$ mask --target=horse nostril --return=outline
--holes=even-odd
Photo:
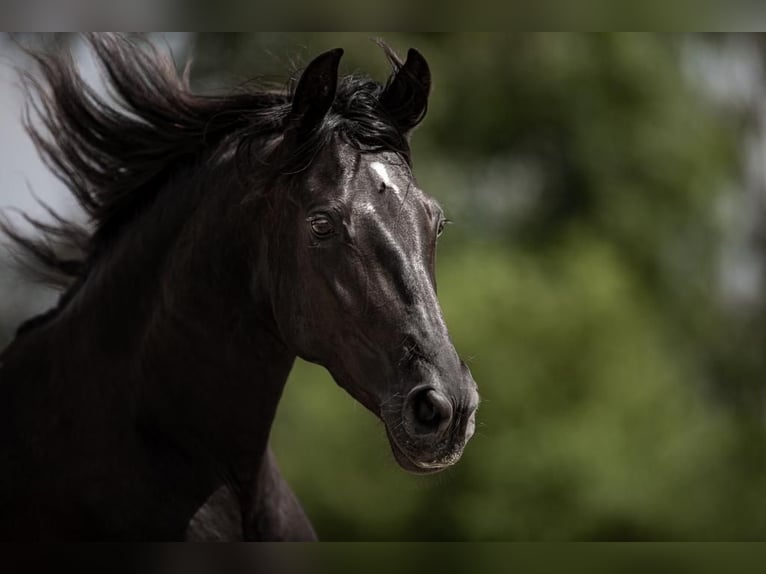
[[[415,402],[416,416],[419,422],[423,423],[425,425],[430,425],[437,421],[439,414],[437,407],[432,400],[428,396],[434,392],[430,391],[420,399]]]
[[[452,407],[449,401],[445,396],[433,389],[429,389],[420,392],[415,395],[413,402],[413,406],[417,430],[422,434],[429,434],[442,431],[448,426],[452,415]]]

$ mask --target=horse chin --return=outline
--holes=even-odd
[[[413,460],[398,444],[396,440],[388,429],[386,429],[391,449],[395,459],[402,469],[414,475],[430,475],[438,473],[453,465],[451,464],[436,464],[420,463]]]

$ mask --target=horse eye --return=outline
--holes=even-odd
[[[333,234],[335,229],[331,220],[325,216],[319,216],[314,218],[310,221],[311,229],[315,236],[321,238],[327,237]]]
[[[441,219],[438,224],[437,229],[437,237],[439,237],[443,232],[446,226],[450,221],[446,219]]]

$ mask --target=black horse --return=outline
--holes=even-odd
[[[90,38],[114,99],[107,102],[83,82],[66,53],[37,55],[43,81],[32,85],[32,110],[42,122],[28,128],[43,156],[67,185],[89,217],[87,230],[57,217],[55,224],[38,222],[39,237],[30,238],[4,225],[26,259],[65,287],[57,307],[21,326],[14,341],[0,355],[0,539],[312,539],[316,536],[297,500],[281,476],[267,442],[284,384],[296,356],[325,366],[341,386],[383,421],[396,461],[412,473],[432,473],[456,463],[473,432],[478,396],[474,380],[452,346],[437,299],[434,274],[437,238],[446,220],[438,204],[418,188],[411,171],[409,136],[426,112],[431,75],[422,54],[410,49],[405,62],[383,44],[394,71],[385,85],[357,76],[338,77],[341,48],[320,54],[287,89],[252,88],[226,97],[194,95],[168,56],[134,40],[110,36]]]

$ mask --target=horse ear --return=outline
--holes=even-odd
[[[291,109],[286,119],[286,132],[292,132],[296,135],[305,135],[318,126],[322,121],[332,105],[337,89],[339,63],[343,53],[343,48],[337,48],[318,55],[307,67],[301,76],[293,96]]]
[[[384,45],[383,46],[394,68],[394,72],[389,79],[380,98],[381,104],[391,116],[397,125],[404,133],[408,133],[418,125],[426,115],[428,99],[431,86],[431,76],[428,64],[424,57],[420,52],[413,48],[408,51],[406,60],[402,65],[401,61],[391,49]]]

